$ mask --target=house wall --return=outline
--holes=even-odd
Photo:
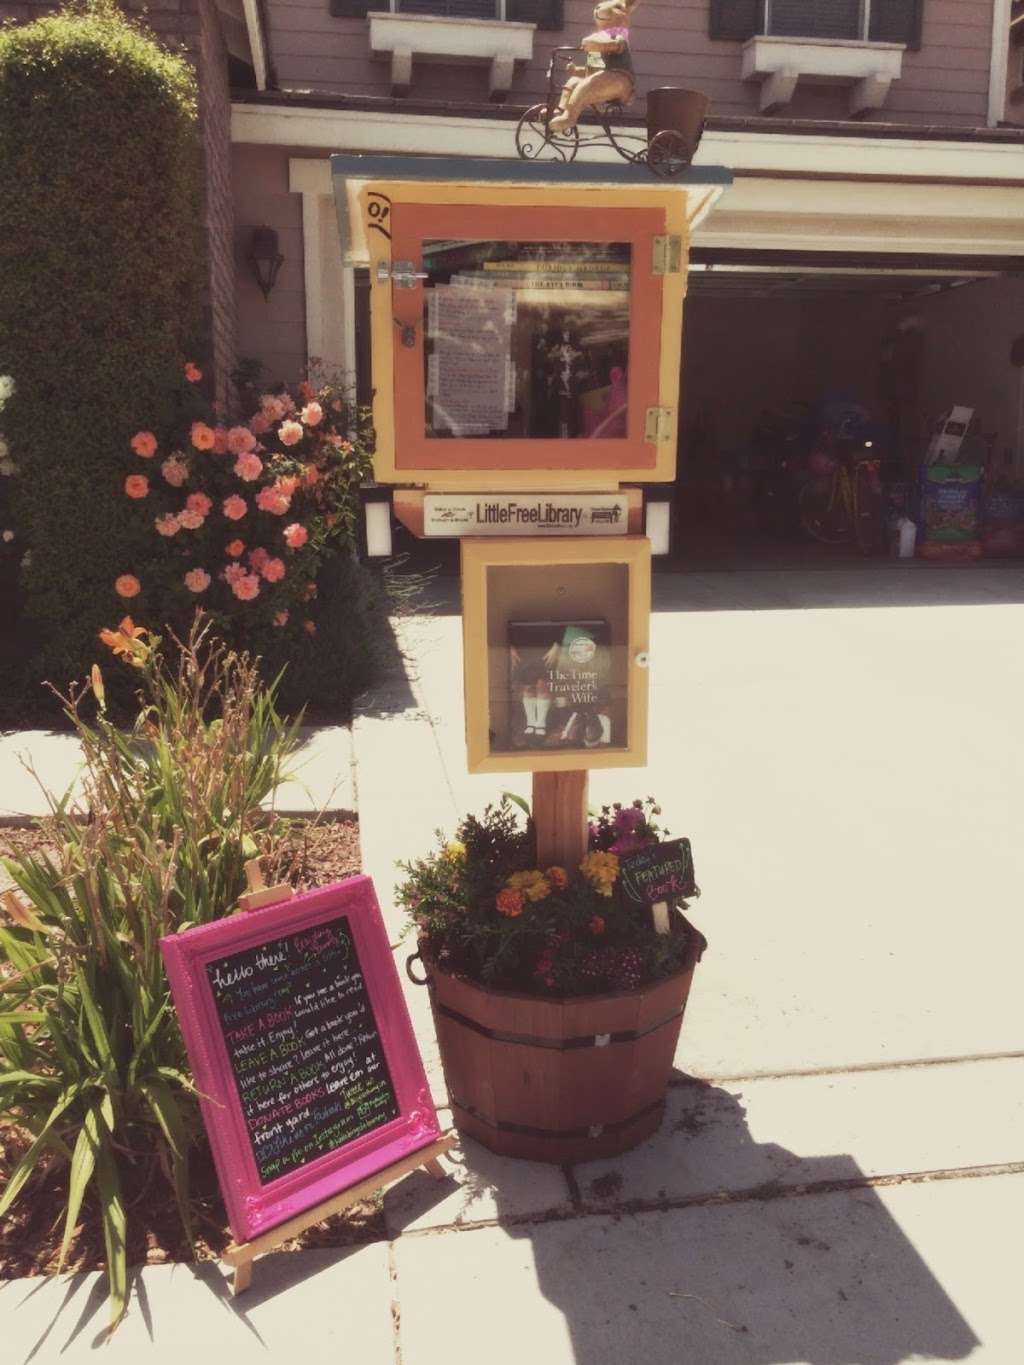
[[[240,358],[259,360],[265,368],[265,379],[293,382],[303,375],[306,364],[306,344],[302,197],[289,190],[289,159],[293,149],[235,145],[232,150],[232,181],[234,189],[235,252],[237,300],[237,352]],[[284,261],[274,288],[266,301],[245,259],[253,228],[267,226],[277,231]],[[312,155],[306,148],[300,154]]]
[[[903,76],[893,86],[881,119],[908,123],[980,126],[986,123],[994,0],[926,0],[922,51],[904,54]],[[715,114],[757,115],[759,85],[740,81],[741,44],[708,38],[708,0],[643,0],[633,20],[633,46],[640,90],[666,84],[699,87],[711,96]],[[309,90],[330,94],[389,95],[390,62],[373,58],[369,48],[367,19],[333,18],[327,0],[266,0],[271,54],[279,85],[286,91]],[[566,0],[564,32],[536,32],[533,61],[516,75],[508,102],[519,105],[540,101],[545,91],[545,72],[551,48],[572,42],[592,29],[591,0]],[[484,66],[431,65],[414,61],[412,95],[417,99],[487,101],[487,72]],[[795,118],[842,119],[847,116],[848,91],[839,87],[801,87],[784,113]]]

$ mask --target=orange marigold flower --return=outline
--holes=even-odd
[[[124,574],[115,579],[114,588],[118,595],[124,598],[131,598],[137,596],[141,590],[141,584],[138,578],[130,574]]]
[[[244,542],[239,539],[234,539],[225,546],[225,552],[228,556],[237,558],[244,552],[245,546]]]
[[[146,476],[136,474],[127,476],[124,485],[124,492],[133,499],[142,499],[149,495],[149,483]]]
[[[193,446],[199,450],[212,450],[216,442],[216,436],[214,430],[205,423],[196,421],[192,424],[190,432],[190,439]]]
[[[507,888],[499,893],[496,899],[496,905],[498,912],[509,917],[516,917],[522,913],[524,906],[524,898],[518,891]]]
[[[311,635],[316,634],[317,628],[316,623],[311,618],[304,621],[304,630]]]
[[[202,378],[202,372],[193,362],[189,361],[184,365],[184,372],[185,376],[189,381],[194,383],[199,382]]]
[[[597,935],[602,935],[605,931],[605,923],[604,918],[598,915],[594,915],[589,922],[589,927],[592,934]]]

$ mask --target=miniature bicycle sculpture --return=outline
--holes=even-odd
[[[613,127],[612,119],[623,112],[624,100],[613,100],[589,106],[589,117],[597,121],[565,126],[565,90],[576,78],[581,48],[555,47],[548,65],[546,102],[526,109],[515,130],[516,148],[520,159],[574,161],[580,148],[610,148],[630,164],[646,165],[655,176],[674,178],[690,165],[702,137],[709,101],[703,93],[676,87],[661,87],[647,93],[647,129],[627,132]]]

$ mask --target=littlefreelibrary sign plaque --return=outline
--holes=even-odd
[[[690,841],[686,837],[649,846],[620,855],[620,883],[626,896],[635,902],[651,906],[697,894]]]
[[[436,1141],[440,1130],[373,887],[369,877],[355,878],[160,940],[233,1234],[239,1240],[252,1239]]]
[[[430,537],[553,535],[603,536],[627,534],[629,517],[628,497],[623,494],[518,494],[496,493],[467,494],[427,493],[423,499],[424,535]]]

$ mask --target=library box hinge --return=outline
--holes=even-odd
[[[646,410],[645,435],[645,441],[657,444],[672,440],[674,436],[674,409],[666,407],[651,407]]]
[[[419,271],[413,261],[397,260],[392,262],[380,261],[377,267],[377,278],[379,282],[384,283],[390,279],[394,288],[415,288],[418,282],[428,278],[427,272]]]
[[[653,253],[652,274],[659,276],[682,273],[682,237],[676,233],[665,235],[656,235],[653,240]]]

